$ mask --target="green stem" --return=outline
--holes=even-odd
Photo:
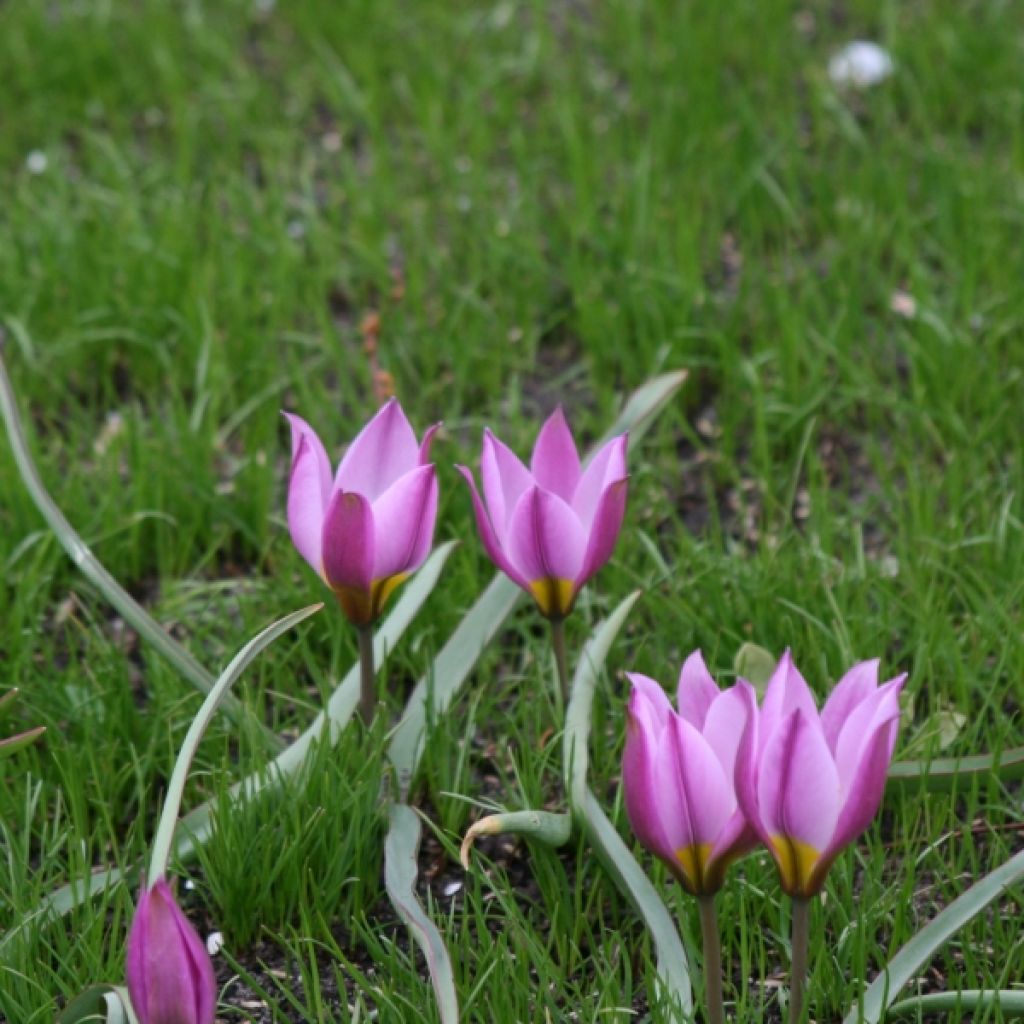
[[[808,948],[810,905],[809,899],[794,897],[792,901],[792,950],[790,992],[789,1024],[799,1024],[802,1014],[808,962]]]
[[[564,619],[554,619],[550,619],[552,645],[555,657],[558,676],[564,705],[568,704],[570,693],[570,683],[567,662]]]
[[[698,897],[704,953],[703,971],[708,1024],[724,1024],[725,1019],[724,1010],[722,978],[721,946],[713,895],[707,894]]]
[[[364,725],[369,726],[374,718],[377,704],[373,642],[373,632],[371,626],[362,626],[357,628],[359,649],[360,675],[360,695],[359,712]]]

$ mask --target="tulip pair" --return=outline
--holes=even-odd
[[[166,881],[161,876],[142,892],[129,934],[126,963],[127,984],[133,1007],[140,1024],[213,1024],[217,992],[213,968],[204,944],[177,904]]]
[[[431,427],[419,444],[397,399],[390,400],[354,439],[333,477],[330,461],[316,432],[300,416],[286,414],[292,429],[292,459],[287,506],[289,528],[296,548],[335,593],[346,615],[359,627],[376,620],[392,591],[423,563],[431,547],[439,496],[434,465],[428,463],[430,443],[438,426]],[[477,523],[485,549],[496,565],[534,598],[543,615],[558,619],[568,615],[581,588],[610,557],[622,523],[626,497],[626,435],[611,439],[584,469],[561,408],[542,425],[529,468],[488,429],[484,435],[481,469],[485,501],[481,499],[470,469],[457,467],[470,484]]]
[[[622,774],[627,815],[640,842],[665,863],[687,891],[698,897],[704,933],[709,1021],[724,1021],[718,940],[712,897],[722,885],[727,865],[762,841],[776,862],[783,890],[793,898],[793,964],[790,1021],[799,1020],[806,963],[808,898],[821,891],[828,870],[840,852],[869,826],[880,804],[899,725],[899,695],[907,676],[902,675],[878,686],[878,660],[858,663],[843,676],[819,713],[813,695],[787,650],[773,672],[760,709],[753,686],[742,680],[720,692],[698,651],[689,656],[681,670],[675,711],[658,682],[633,673]]]
[[[721,693],[697,651],[686,660],[680,675],[675,712],[660,685],[645,676],[633,674],[623,772],[626,809],[639,840],[666,863],[690,893],[713,893],[721,886],[727,864],[762,841],[777,863],[783,888],[791,896],[807,897],[820,891],[828,870],[840,851],[867,828],[879,807],[899,723],[898,697],[905,675],[878,686],[878,660],[856,664],[839,682],[819,714],[811,690],[786,651],[772,675],[760,710],[753,687],[743,680]]]

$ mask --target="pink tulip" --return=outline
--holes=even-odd
[[[127,982],[132,1004],[140,1024],[213,1024],[217,992],[213,967],[203,942],[176,903],[167,882],[159,877],[154,884],[142,892],[129,934],[126,966]]]
[[[354,623],[363,627],[378,618],[391,592],[423,563],[431,548],[438,504],[438,489],[435,467],[428,462],[430,444],[437,427],[430,428],[419,445],[398,400],[390,399],[350,444],[332,480],[331,464],[317,433],[300,417],[286,413],[292,429],[292,460],[287,506],[289,528],[296,548],[333,590],[345,614]]]
[[[545,421],[534,447],[529,470],[491,431],[485,429],[481,462],[483,501],[469,468],[457,467],[470,485],[478,528],[488,557],[510,578],[534,597],[543,615],[558,621],[570,613],[579,590],[611,557],[624,516],[628,478],[625,467],[627,435],[609,440],[583,470],[572,435],[560,407]]]
[[[677,694],[678,713],[673,710],[660,684],[642,675],[629,674],[633,687],[628,709],[628,727],[622,773],[626,810],[635,833],[643,845],[665,862],[684,888],[693,895],[709,895],[721,888],[728,865],[758,842],[738,805],[733,781],[738,750],[751,715],[756,715],[756,701],[749,683],[741,682],[721,692],[706,668],[700,651],[693,652],[682,666]]]
[[[794,897],[808,897],[820,891],[829,868],[839,853],[870,825],[880,804],[899,726],[899,694],[906,680],[905,674],[878,686],[878,660],[861,662],[848,671],[833,690],[819,715],[812,693],[787,651],[773,673],[759,715],[755,716],[756,702],[750,690],[745,691],[751,725],[744,734],[737,763],[737,793],[745,815],[776,860],[784,891]]]

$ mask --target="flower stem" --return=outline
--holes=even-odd
[[[551,638],[564,706],[568,704],[570,693],[570,683],[567,664],[565,632],[564,625],[564,619],[553,617],[550,621],[551,627]]]
[[[713,895],[705,894],[697,898],[700,916],[704,952],[703,971],[708,1024],[724,1024],[725,1018],[724,1011],[722,979],[721,946]]]
[[[797,1024],[801,1020],[807,971],[810,904],[809,899],[794,897],[792,901],[792,952],[790,990],[789,1024]]]
[[[368,727],[374,719],[377,702],[375,678],[373,631],[371,626],[361,626],[357,628],[359,649],[360,671],[360,694],[359,713],[364,724]]]

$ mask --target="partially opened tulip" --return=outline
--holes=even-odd
[[[698,897],[705,951],[705,974],[709,1020],[715,1024],[724,1019],[721,983],[720,944],[712,896],[722,886],[727,866],[756,845],[757,838],[740,810],[734,786],[735,767],[741,739],[757,709],[749,683],[741,682],[721,692],[711,676],[698,650],[685,661],[679,677],[676,713],[659,683],[640,674],[628,674],[632,683],[622,774],[626,811],[638,840],[665,863],[686,891]]]
[[[365,720],[372,715],[373,699],[365,684],[367,651],[370,659],[370,681],[372,690],[372,639],[368,628],[380,615],[391,593],[426,560],[432,545],[438,502],[438,487],[434,465],[428,462],[430,444],[437,427],[430,428],[419,443],[397,399],[387,402],[351,443],[334,475],[324,447],[314,430],[301,417],[286,413],[292,431],[292,461],[287,504],[289,530],[298,551],[330,587],[347,617],[359,628],[364,677],[362,712]]]
[[[790,1020],[799,1019],[806,963],[808,898],[821,891],[827,872],[839,853],[865,830],[878,812],[897,736],[900,715],[899,695],[907,677],[903,674],[879,686],[877,660],[861,662],[844,674],[819,713],[811,690],[786,651],[772,675],[759,716],[753,716],[754,697],[744,692],[751,710],[750,726],[745,730],[737,762],[737,793],[744,813],[775,859],[784,891],[793,897],[793,987]]]
[[[627,435],[616,436],[599,450],[584,471],[563,411],[559,408],[546,420],[537,439],[529,468],[487,429],[484,434],[481,468],[483,500],[469,468],[457,466],[471,488],[477,524],[486,551],[496,566],[532,595],[543,615],[558,620],[569,614],[581,588],[610,558],[623,521],[628,477],[625,467]]]
[[[214,1024],[217,988],[212,964],[204,944],[177,904],[166,881],[161,877],[142,892],[129,934],[126,964],[127,983],[132,1005],[140,1024]]]

